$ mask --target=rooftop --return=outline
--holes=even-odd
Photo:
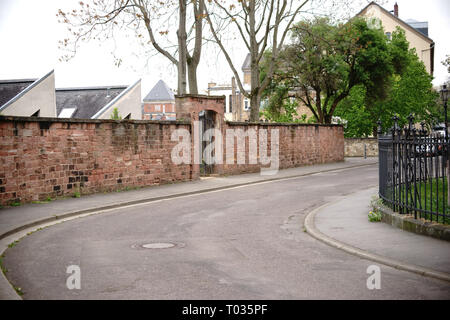
[[[12,99],[29,86],[34,83],[37,79],[22,79],[18,80],[0,80],[0,106],[2,106]]]
[[[56,103],[57,115],[59,116],[64,109],[75,109],[71,115],[71,118],[89,119],[124,91],[128,86],[105,86],[103,87],[92,87],[70,88],[66,88],[56,89]],[[61,115],[67,115],[71,112],[66,111]]]
[[[172,91],[163,80],[159,80],[143,100],[144,102],[159,101],[174,101],[175,99],[174,93]]]

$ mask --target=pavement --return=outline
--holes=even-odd
[[[330,245],[360,257],[391,266],[398,269],[416,273],[450,282],[450,242],[408,232],[380,222],[376,223],[368,221],[368,214],[371,209],[370,204],[371,198],[379,193],[377,187],[360,191],[317,209],[308,216],[306,226],[311,234],[318,239]]]
[[[147,188],[133,191],[86,196],[76,199],[57,200],[47,204],[33,204],[0,210],[0,252],[9,243],[27,235],[4,252],[3,265],[7,270],[8,280],[0,277],[0,299],[18,298],[7,282],[21,288],[23,299],[449,299],[450,287],[447,281],[401,270],[392,265],[382,266],[382,290],[367,290],[367,267],[375,263],[369,259],[343,251],[315,239],[304,231],[312,226],[317,229],[316,237],[329,235],[354,246],[358,235],[352,228],[356,227],[345,214],[350,211],[359,212],[361,227],[367,217],[367,196],[372,195],[378,179],[376,159],[347,159],[340,163],[283,170],[276,176],[266,177],[255,174],[211,178],[193,182]],[[372,228],[393,230],[390,226],[382,224],[368,224],[360,234],[359,248],[367,254],[389,254],[407,263],[412,263],[444,273],[448,271],[448,247],[434,244],[434,254],[414,243],[408,248],[404,230],[387,238],[391,252],[381,251],[387,242],[380,238],[375,246],[364,240]],[[82,290],[68,290],[66,268],[70,265],[79,265],[82,273]],[[142,244],[171,242],[175,247],[168,249],[144,249]],[[49,223],[62,221],[69,216],[74,219],[28,234],[32,230]],[[359,195],[347,209],[339,209],[346,199]],[[406,250],[402,256],[396,255],[392,242]],[[345,218],[333,222],[333,212],[340,212]],[[424,251],[433,258],[419,256]],[[73,217],[84,215],[80,220]]]

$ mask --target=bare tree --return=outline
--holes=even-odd
[[[338,21],[346,20],[370,2],[366,0],[353,1],[349,0],[208,0],[209,5],[205,7],[206,17],[211,32],[215,41],[220,48],[228,63],[233,73],[239,88],[243,95],[251,101],[250,121],[259,121],[259,108],[263,92],[272,81],[275,69],[275,64],[282,48],[287,40],[290,29],[299,15],[308,14],[312,16],[326,16]],[[233,29],[241,39],[250,54],[251,80],[251,86],[250,91],[246,91],[241,78],[230,56],[230,51],[227,47],[225,37],[229,32],[222,26],[227,23],[229,30]],[[265,63],[267,67],[265,75],[261,77],[260,67],[261,60],[267,58],[264,54],[266,50],[270,50],[270,61]]]
[[[178,79],[178,94],[187,94],[187,77],[189,81],[189,93],[198,94],[197,75],[197,68],[200,62],[202,42],[204,13],[204,4],[202,0],[175,0],[94,0],[89,3],[79,2],[79,8],[68,11],[59,10],[57,14],[61,22],[67,24],[70,37],[60,42],[62,47],[69,48],[72,54],[62,57],[67,60],[74,56],[81,41],[110,38],[114,37],[115,32],[127,30],[133,32],[138,40],[144,47],[150,45],[160,54],[167,58],[171,63],[177,67]],[[172,26],[177,26],[176,36],[171,32]],[[194,46],[189,46],[192,41]],[[188,31],[187,25],[191,25]]]
[[[250,121],[259,121],[259,108],[262,94],[265,89],[270,83],[274,72],[275,62],[278,58],[279,53],[286,39],[288,33],[294,21],[309,0],[251,0],[233,1],[211,0],[209,5],[205,8],[206,14],[206,18],[215,41],[218,45],[223,53],[236,79],[239,89],[245,97],[249,98],[251,103]],[[236,68],[233,63],[229,53],[221,36],[222,31],[219,32],[216,26],[225,19],[228,20],[230,24],[237,28],[238,32],[250,54],[251,78],[251,88],[249,92],[244,89],[243,82]],[[270,47],[272,52],[271,59],[265,78],[261,80],[259,65],[264,55],[264,52]]]

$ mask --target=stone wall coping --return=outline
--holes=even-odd
[[[255,125],[264,126],[275,126],[296,127],[342,127],[343,129],[343,125],[339,124],[315,124],[295,123],[275,123],[255,122],[244,122],[226,121],[226,124],[232,126],[251,126]]]
[[[182,120],[171,121],[167,120],[144,120],[124,119],[120,120],[104,119],[82,119],[62,118],[40,117],[31,117],[9,116],[4,116],[0,115],[0,122],[40,122],[63,123],[120,123],[143,124],[148,124],[181,125],[189,125],[192,123],[190,121]]]
[[[382,222],[383,222],[403,230],[426,236],[429,236],[441,240],[450,241],[450,226],[441,224],[434,222],[416,219],[415,220],[413,215],[401,214],[392,211],[390,208],[383,204],[372,204],[372,207],[380,211],[382,215]]]
[[[184,98],[197,98],[215,100],[220,99],[224,99],[226,98],[225,95],[219,95],[221,96],[215,95],[209,95],[191,94],[187,94],[183,95],[175,95],[175,98],[181,99]]]

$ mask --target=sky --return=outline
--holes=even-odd
[[[55,69],[56,88],[73,87],[118,85],[129,85],[142,78],[142,96],[145,96],[159,79],[163,79],[170,87],[175,89],[177,81],[175,69],[166,58],[159,55],[153,55],[149,58],[143,55],[139,47],[135,47],[127,41],[103,42],[93,41],[81,44],[75,57],[67,62],[58,60],[65,53],[58,49],[58,40],[65,38],[66,26],[57,22],[56,14],[59,8],[77,8],[79,0],[0,0],[0,79],[38,78]],[[429,22],[429,36],[436,42],[435,76],[434,85],[439,86],[448,78],[447,69],[440,63],[450,51],[450,0],[398,0],[400,18],[404,20],[411,19]],[[203,51],[198,73],[200,94],[205,92],[208,82],[229,83],[232,76],[230,68],[218,49],[209,44]],[[242,44],[238,41],[231,43],[231,54],[236,66],[240,68],[245,57],[245,51]],[[396,0],[387,0],[382,6],[392,11]],[[112,52],[121,57],[124,62],[117,68]],[[355,14],[364,7],[355,7]]]

